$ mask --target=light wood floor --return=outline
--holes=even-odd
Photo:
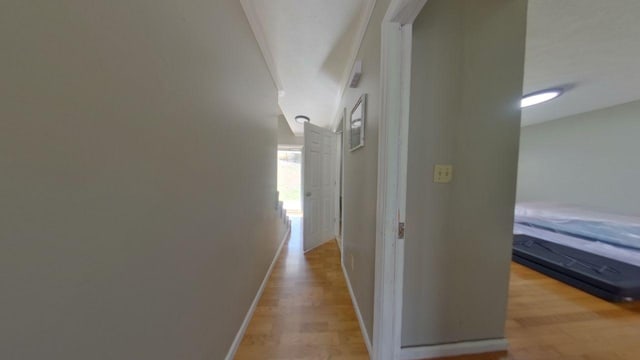
[[[339,262],[339,250],[333,241],[306,255],[302,254],[299,219],[294,219],[291,239],[281,254],[245,336],[237,352],[236,359],[368,359],[368,354],[364,344]],[[504,359],[527,360],[554,360],[558,359],[575,360],[617,360],[621,359],[640,360],[640,304],[611,304],[517,264],[512,264],[508,317],[506,331],[510,346],[509,353],[489,354],[448,358],[459,360],[500,360]]]
[[[509,319],[507,323],[507,335],[515,359],[525,359],[535,357],[549,359],[640,359],[640,304],[615,304],[600,299],[515,263],[512,267],[512,276],[509,302]]]
[[[613,304],[597,298],[518,264],[512,264],[508,313],[506,332],[510,345],[508,354],[493,354],[452,358],[458,360],[487,360],[508,359],[525,360],[529,359],[552,360],[560,359],[571,360],[617,360],[621,359],[640,360],[640,303],[630,304]]]
[[[302,250],[300,218],[292,218],[292,235],[282,252],[279,258],[237,353],[235,359],[239,360],[250,359],[323,359],[364,360],[369,358],[360,330],[340,264],[340,255],[336,242],[332,241],[304,255]]]

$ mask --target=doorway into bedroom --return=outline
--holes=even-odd
[[[640,151],[640,80],[634,59],[640,56],[640,25],[637,21],[640,6],[638,2],[571,1],[572,7],[565,3],[530,0],[528,7],[526,54],[514,229],[512,266],[507,328],[507,338],[528,339],[517,346],[538,352],[540,358],[589,357],[595,354],[603,358],[640,358],[640,349],[637,345],[637,334],[617,330],[629,326],[640,327],[640,192],[636,191],[640,178],[640,162],[637,155]],[[604,334],[612,340],[603,348],[591,334]],[[544,333],[555,335],[547,342]],[[511,352],[518,358],[518,350]]]
[[[514,231],[514,260],[555,278],[582,279],[564,282],[603,299],[613,301],[640,299],[640,192],[636,191],[640,178],[640,162],[637,156],[640,151],[640,121],[640,75],[636,75],[636,59],[640,54],[640,24],[635,20],[640,8],[637,2],[618,2],[605,4],[595,1],[577,1],[571,8],[555,2],[529,1],[522,116]],[[553,263],[560,263],[562,268],[554,268]]]
[[[301,197],[302,187],[302,154],[300,149],[282,149],[278,150],[277,189],[284,208],[289,216],[301,217],[303,214]]]

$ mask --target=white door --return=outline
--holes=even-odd
[[[335,237],[334,226],[335,163],[336,159],[336,136],[330,131],[305,122],[304,164],[303,169],[303,188],[304,230],[303,247],[305,251],[310,250]]]

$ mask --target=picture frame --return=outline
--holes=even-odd
[[[364,146],[366,123],[367,94],[363,94],[358,100],[351,112],[349,124],[349,145],[350,151],[354,151]]]

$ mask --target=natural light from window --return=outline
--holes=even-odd
[[[290,215],[302,215],[301,190],[301,166],[302,156],[301,151],[280,150],[278,153],[278,171],[277,188],[279,192],[279,199],[284,202],[284,207]]]

